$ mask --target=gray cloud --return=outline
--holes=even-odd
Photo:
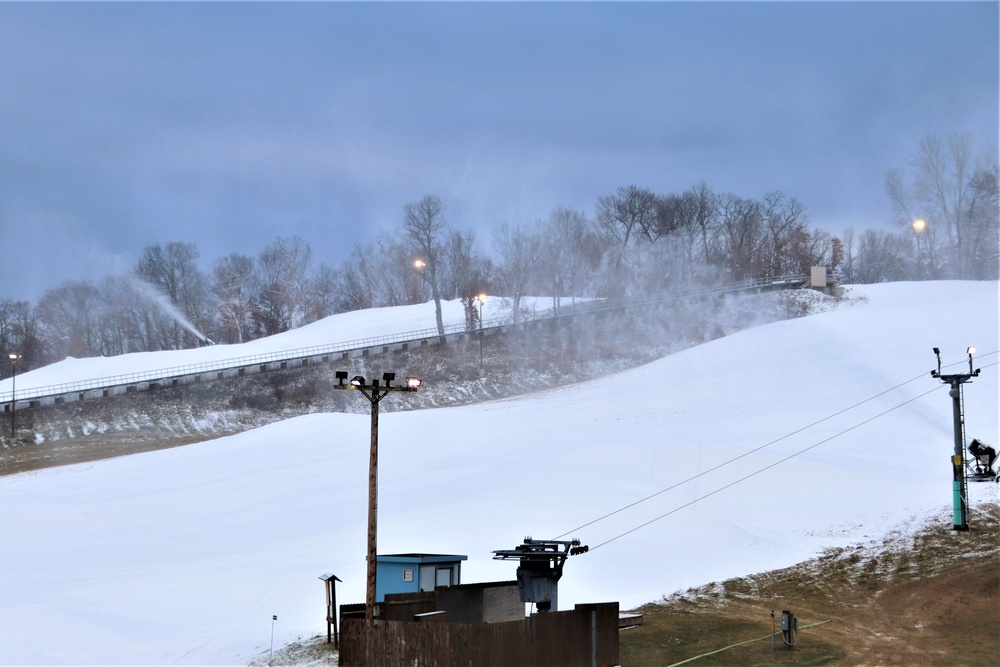
[[[630,182],[670,192],[703,180],[716,189],[754,197],[778,188],[804,202],[814,222],[832,229],[884,224],[889,214],[881,183],[887,169],[904,166],[924,134],[972,133],[981,147],[995,150],[998,113],[997,6],[993,3],[402,3],[149,3],[41,4],[1,3],[0,16],[0,235],[18,239],[13,259],[0,265],[0,296],[34,298],[63,280],[127,267],[147,244],[175,240],[196,242],[207,260],[235,251],[253,254],[277,235],[300,234],[313,245],[316,259],[338,264],[354,244],[398,223],[402,206],[430,192],[443,197],[452,224],[483,229],[545,217],[555,205],[591,210],[596,198]]]

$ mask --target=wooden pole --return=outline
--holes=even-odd
[[[381,397],[376,386],[369,398],[371,402],[371,436],[369,478],[368,530],[367,576],[366,597],[366,620],[371,622],[374,618],[374,612],[376,601],[376,584],[377,546],[376,542],[377,526],[377,477],[378,455],[378,402]]]
[[[339,650],[339,642],[338,619],[336,600],[336,595],[335,580],[330,582],[332,593],[332,612],[333,626],[334,648]]]

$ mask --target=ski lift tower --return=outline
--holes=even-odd
[[[518,590],[521,602],[534,602],[539,612],[557,611],[557,584],[562,575],[563,566],[568,556],[586,553],[590,547],[581,546],[578,539],[568,541],[548,540],[534,540],[530,537],[526,537],[523,544],[516,547],[512,550],[494,550],[494,560],[519,560],[520,564],[517,570]]]
[[[949,394],[953,402],[954,438],[954,453],[952,457],[953,477],[953,486],[954,530],[964,531],[969,529],[967,521],[968,501],[964,454],[964,414],[962,385],[980,374],[980,369],[973,370],[973,361],[974,347],[967,347],[969,366],[968,373],[948,374],[941,374],[940,349],[934,346],[933,350],[937,358],[937,370],[931,370],[931,376],[950,386]]]

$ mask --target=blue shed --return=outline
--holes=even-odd
[[[463,555],[425,554],[412,553],[408,554],[377,555],[376,592],[376,602],[383,602],[386,594],[432,591],[438,586],[453,586],[461,584],[460,575],[461,562],[468,559]]]

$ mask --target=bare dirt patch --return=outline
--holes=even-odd
[[[995,502],[976,508],[967,533],[952,530],[950,516],[943,515],[914,534],[892,534],[880,543],[828,551],[820,558],[786,569],[730,580],[677,594],[657,604],[643,606],[644,625],[621,633],[621,664],[631,667],[666,666],[747,640],[763,638],[689,663],[708,665],[831,665],[932,667],[950,665],[983,666],[1000,664],[1000,506]],[[794,612],[802,628],[795,650],[785,649],[779,635],[772,653],[770,612],[774,610],[778,618],[784,609]],[[828,621],[809,629],[803,626]]]

